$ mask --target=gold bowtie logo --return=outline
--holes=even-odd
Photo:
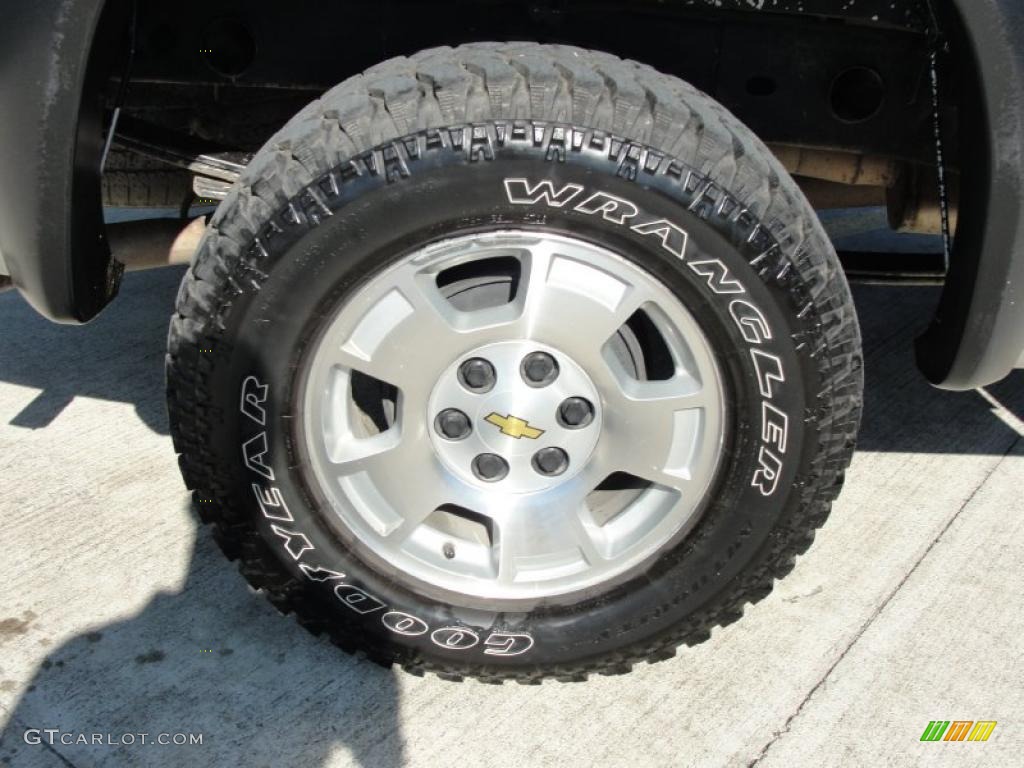
[[[485,417],[485,421],[499,428],[502,434],[518,439],[524,437],[535,440],[543,434],[544,430],[538,429],[529,425],[527,421],[514,416],[502,416],[495,412],[493,412]]]

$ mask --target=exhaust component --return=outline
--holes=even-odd
[[[795,180],[814,208],[818,210],[831,209],[871,207],[882,207],[886,205],[887,188],[879,186],[854,186],[812,178],[797,176]]]
[[[206,224],[204,217],[199,217],[186,224],[177,219],[152,219],[112,224],[107,224],[107,236],[114,259],[124,264],[127,270],[132,271],[176,264],[190,263],[205,230]]]
[[[896,183],[899,176],[899,163],[891,159],[838,150],[809,148],[790,145],[774,144],[768,146],[787,170],[794,175],[847,185],[860,186],[889,187]]]
[[[815,208],[882,206],[887,208],[891,228],[904,233],[937,234],[942,233],[942,216],[938,181],[933,167],[909,164],[893,159],[837,150],[809,148],[789,145],[770,145],[770,148],[786,169],[793,175]],[[955,232],[958,212],[958,174],[950,171],[947,175],[950,229]]]

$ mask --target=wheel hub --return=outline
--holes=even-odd
[[[435,452],[449,470],[464,481],[494,494],[521,494],[547,490],[572,479],[588,463],[601,434],[600,400],[596,388],[585,372],[567,353],[530,340],[492,343],[474,349],[443,372],[433,388],[428,407],[435,426],[430,435]],[[474,460],[485,453],[502,458],[507,465],[507,472],[499,477],[474,469]],[[490,390],[481,392],[472,373],[486,366],[494,373]],[[448,421],[464,421],[472,426],[464,435],[453,439],[445,428]],[[575,423],[566,422],[563,412],[568,414]]]

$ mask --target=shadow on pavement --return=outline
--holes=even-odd
[[[949,392],[933,388],[917,370],[913,356],[913,340],[927,325],[939,296],[938,287],[914,287],[858,285],[853,290],[861,325],[865,354],[865,412],[858,443],[858,450],[889,452],[1003,455],[1021,434],[1005,417],[1024,420],[1024,370],[1018,370],[999,383],[970,392]],[[1005,413],[996,413],[997,408],[1005,409]]]
[[[33,400],[10,420],[11,425],[31,429],[45,428],[78,396],[133,404],[141,421],[159,434],[168,434],[164,395],[164,359],[168,325],[178,287],[185,270],[182,266],[127,274],[120,294],[113,304],[92,322],[83,326],[56,325],[38,315],[15,291],[0,294],[0,381],[42,390]]]
[[[292,620],[279,616],[262,597],[253,594],[202,530],[181,591],[158,593],[137,615],[82,633],[49,653],[14,709],[0,740],[0,763],[12,765],[156,765],[320,766],[334,751],[348,751],[355,765],[377,768],[402,765],[403,748],[398,725],[398,693],[393,672],[349,656],[323,640],[313,639]],[[23,738],[26,728],[50,728],[89,733],[148,733],[150,742],[160,733],[203,733],[203,745],[144,745],[116,746],[92,745],[28,745]]]

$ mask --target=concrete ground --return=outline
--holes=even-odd
[[[913,368],[909,345],[937,297],[935,290],[864,286],[856,291],[866,343],[867,405],[861,445],[833,515],[795,571],[743,619],[668,662],[640,666],[629,676],[535,687],[458,684],[386,671],[346,656],[275,613],[223,559],[190,510],[167,432],[162,390],[163,345],[180,269],[130,275],[116,304],[90,327],[62,328],[43,322],[15,293],[0,294],[0,680],[0,762],[17,766],[176,765],[313,766],[686,766],[1021,765],[1024,742],[1024,620],[1021,595],[1024,578],[1024,370],[988,390],[953,395],[928,388]],[[139,745],[26,744],[29,728],[78,733],[202,733],[202,746]],[[986,743],[920,743],[925,726],[933,720],[998,720]]]

